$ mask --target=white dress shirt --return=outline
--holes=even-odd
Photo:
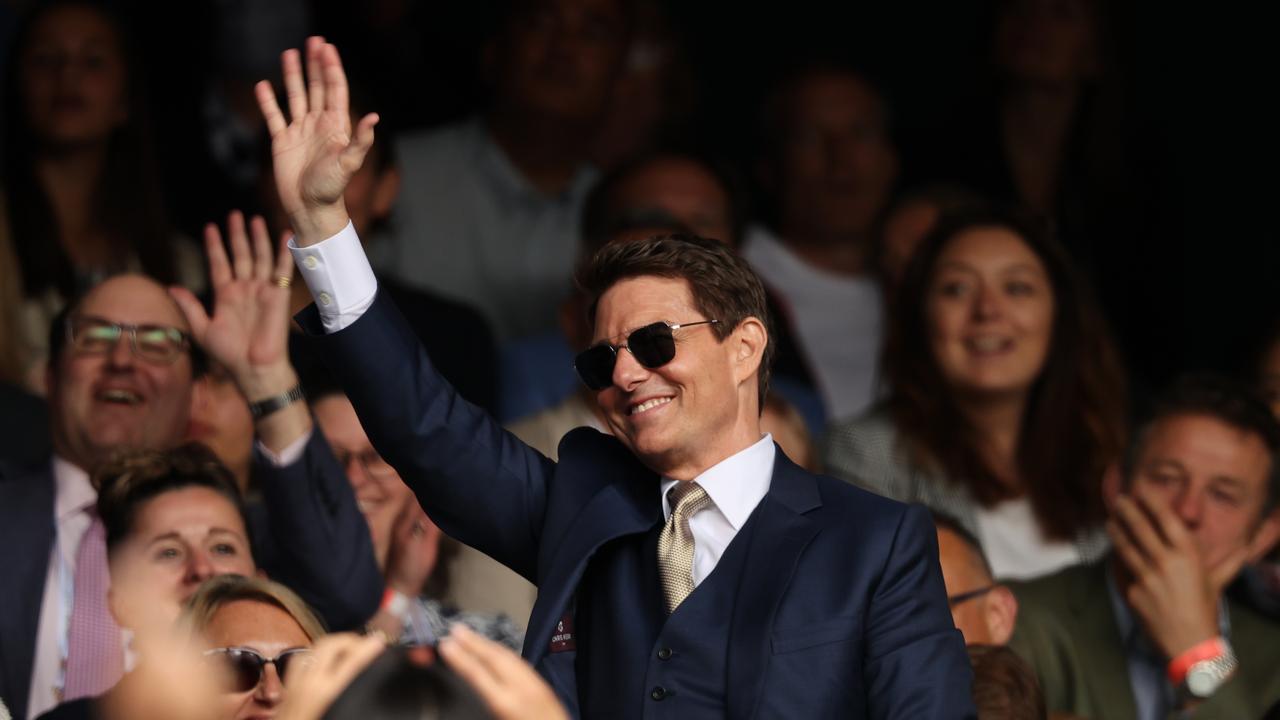
[[[37,629],[27,716],[33,719],[59,704],[64,681],[64,663],[67,653],[67,636],[74,595],[74,581],[79,544],[92,521],[87,511],[96,501],[96,494],[85,471],[56,455],[52,461],[55,490],[54,520],[56,524],[55,541],[51,549]]]
[[[711,574],[726,549],[768,491],[773,473],[776,449],[770,434],[766,433],[758,442],[713,466],[694,479],[706,492],[713,504],[689,518],[689,526],[695,542],[693,569],[693,580],[695,587]],[[663,477],[661,484],[664,520],[669,520],[672,512],[667,494],[679,481]]]

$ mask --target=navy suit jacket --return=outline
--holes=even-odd
[[[725,714],[732,717],[822,717],[927,718],[972,716],[971,673],[961,635],[953,626],[939,567],[935,531],[926,512],[799,469],[779,451],[770,488],[755,514],[755,538],[740,587],[753,589],[739,596],[732,610]],[[591,555],[610,539],[646,531],[662,520],[659,477],[612,437],[587,429],[574,430],[562,440],[558,465],[517,440],[479,409],[465,402],[440,378],[394,306],[380,292],[371,309],[345,330],[326,336],[313,306],[298,317],[346,389],[374,445],[412,487],[423,506],[446,533],[489,554],[537,584],[540,590],[528,627],[523,655],[548,679],[567,706],[577,707],[577,683],[571,654],[549,652],[556,624],[572,610],[576,590]]]
[[[287,467],[275,468],[259,462],[263,502],[248,509],[256,562],[270,577],[291,587],[310,603],[333,630],[359,627],[377,611],[383,587],[366,521],[360,512],[344,471],[317,430],[313,432],[301,458]],[[55,488],[51,461],[37,474],[0,481],[0,545],[5,555],[0,564],[0,695],[15,718],[26,718],[38,624],[50,556],[55,540]]]

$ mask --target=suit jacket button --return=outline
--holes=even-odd
[[[663,701],[668,694],[668,691],[660,685],[652,689],[650,696],[654,701]]]
[[[667,647],[664,647],[658,650],[657,655],[658,659],[665,661],[670,659],[673,653],[671,649]]]

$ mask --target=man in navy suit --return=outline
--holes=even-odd
[[[268,83],[258,84],[258,98],[272,136],[277,188],[297,234],[293,254],[317,302],[298,318],[341,379],[376,447],[412,487],[426,510],[445,531],[497,558],[540,586],[523,650],[572,712],[587,717],[972,717],[971,676],[961,636],[952,624],[938,563],[935,533],[927,513],[803,471],[788,460],[758,427],[771,353],[763,287],[743,261],[718,243],[694,238],[661,238],[604,249],[579,279],[593,301],[594,345],[576,360],[580,376],[595,390],[613,436],[581,428],[564,437],[556,464],[508,435],[489,417],[464,401],[440,378],[396,309],[380,294],[342,204],[342,189],[372,141],[375,115],[349,125],[345,80],[335,47],[313,37],[306,46],[307,85],[296,50],[282,59],[291,119],[286,120]]]
[[[74,588],[82,543],[92,525],[96,491],[90,480],[91,469],[118,448],[167,448],[183,441],[190,409],[193,379],[201,369],[190,335],[231,370],[250,401],[275,398],[297,382],[285,354],[288,290],[272,285],[250,295],[241,291],[249,280],[234,277],[224,261],[222,290],[212,319],[193,329],[159,283],[138,275],[115,276],[88,292],[52,328],[50,390],[53,456],[32,473],[0,481],[0,547],[7,548],[0,575],[0,696],[18,719],[35,717],[64,698],[66,660],[79,649],[67,647],[70,620],[91,604]],[[262,501],[250,510],[255,557],[272,577],[293,586],[337,628],[361,626],[376,610],[383,589],[366,527],[343,471],[318,432],[314,432],[304,403],[269,403],[255,425],[262,448],[258,464]],[[183,569],[195,581],[215,571],[208,564],[184,562]],[[118,649],[99,644],[86,649],[92,662],[118,655]],[[232,226],[232,244],[248,245],[241,221]],[[264,227],[257,235],[260,253],[272,255]],[[107,689],[94,684],[91,695]],[[199,306],[188,293],[183,301]]]

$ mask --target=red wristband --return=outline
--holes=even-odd
[[[402,593],[388,586],[384,592],[379,608],[380,611],[386,611],[398,619],[403,619],[408,612],[409,598]]]
[[[1193,665],[1204,660],[1208,660],[1225,655],[1227,651],[1222,636],[1217,636],[1195,645],[1181,653],[1170,661],[1167,667],[1167,673],[1170,680],[1175,687],[1180,687],[1185,680],[1187,674]]]

